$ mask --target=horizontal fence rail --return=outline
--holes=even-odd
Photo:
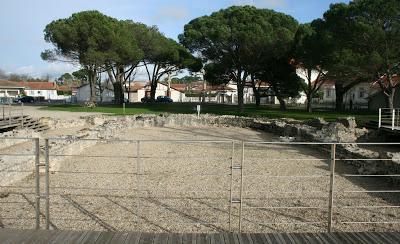
[[[10,184],[0,183],[0,193],[5,190],[14,197],[0,199],[3,210],[16,204],[33,206],[34,212],[23,217],[13,216],[11,211],[1,215],[0,220],[11,224],[4,227],[19,227],[17,223],[33,223],[36,229],[79,228],[90,228],[95,227],[112,231],[127,230],[178,232],[183,230],[204,231],[258,232],[269,231],[340,231],[362,226],[360,230],[374,226],[398,226],[400,213],[400,188],[387,180],[400,179],[400,175],[395,172],[359,175],[353,165],[389,162],[389,158],[360,158],[343,153],[344,148],[349,145],[391,147],[398,151],[399,143],[329,143],[242,141],[234,140],[140,140],[68,138],[49,138],[42,140],[35,138],[0,138],[0,142],[10,140],[0,145],[0,158],[12,157],[15,161],[28,160],[28,166],[18,168],[5,166],[0,168],[0,173],[7,177],[11,174],[32,174],[31,179]],[[28,148],[24,152],[12,151],[14,147]],[[91,151],[94,146],[97,151]]]

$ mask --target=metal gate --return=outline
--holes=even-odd
[[[234,148],[234,142],[230,140],[194,140],[103,140],[77,139],[71,140],[68,147],[60,147],[53,149],[51,145],[56,141],[64,141],[60,139],[45,139],[45,163],[40,165],[44,167],[44,177],[37,182],[44,184],[44,191],[40,196],[45,202],[45,228],[77,228],[91,228],[95,225],[110,231],[123,230],[152,232],[207,231],[230,231],[232,218],[230,198],[231,176]],[[111,166],[118,162],[119,169]],[[94,147],[98,148],[96,152],[90,152]],[[112,143],[114,150],[107,149]],[[219,148],[212,152],[211,148]],[[74,146],[75,141],[80,142]],[[85,148],[90,146],[91,150]]]

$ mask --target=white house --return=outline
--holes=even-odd
[[[96,89],[96,102],[112,102],[114,99],[114,91],[107,87],[103,88],[104,89],[102,93],[103,94],[100,94],[100,90],[97,84]],[[76,99],[77,102],[81,103],[90,101],[90,86],[89,84],[85,84],[77,88]]]
[[[370,83],[361,83],[356,85],[349,90],[344,94],[344,100],[343,102],[346,109],[368,109],[369,97],[377,92],[377,89],[373,87]],[[335,106],[336,99],[335,82],[328,80],[323,83],[320,89],[321,97],[313,99],[313,106],[315,107],[334,108]]]
[[[220,85],[210,85],[203,81],[195,81],[197,82],[192,82],[188,84],[171,84],[172,87],[185,93],[186,97],[185,98],[185,102],[202,102],[202,101],[214,103],[233,103],[234,96],[238,92],[233,88],[231,88],[224,84]]]
[[[150,93],[151,87],[149,83],[145,83],[136,81],[136,82],[131,83],[131,86],[125,89],[125,99],[130,101],[131,102],[141,102],[141,99],[145,97],[150,97]],[[168,96],[175,102],[184,102],[185,100],[185,95],[184,91],[181,90],[173,86],[172,84],[169,89],[167,84],[160,82],[159,82],[156,90],[155,97],[162,96]]]
[[[23,95],[24,87],[19,85],[18,82],[9,81],[5,80],[0,80],[0,98],[12,98],[10,99],[20,96],[22,93]]]
[[[256,86],[260,88],[260,103],[263,104],[279,104],[279,102],[274,93],[267,82],[261,82],[256,84]],[[247,104],[255,103],[256,99],[255,98],[254,92],[250,82],[247,82],[244,88],[244,103]],[[301,92],[299,97],[286,99],[286,102],[290,104],[304,104],[306,100],[306,95],[302,92]],[[226,85],[233,90],[229,93],[231,93],[232,103],[237,103],[238,99],[237,87],[236,83],[235,83],[231,81]]]
[[[18,82],[18,85],[24,87],[24,89],[25,95],[34,97],[38,99],[39,100],[56,100],[58,99],[57,88],[56,84],[53,82]]]

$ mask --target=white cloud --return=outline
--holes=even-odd
[[[286,0],[234,0],[235,5],[253,5],[257,7],[264,8],[283,8],[287,7],[287,3]]]
[[[6,74],[14,73],[28,75],[34,78],[42,78],[48,75],[52,78],[56,78],[60,77],[63,73],[71,73],[79,69],[81,67],[67,63],[61,63],[49,63],[42,67],[37,67],[33,65],[23,66],[12,69],[6,69],[8,68],[3,69]],[[147,82],[149,79],[145,67],[141,66],[141,67],[137,68],[136,74],[134,80]],[[177,76],[181,77],[189,74],[185,69]],[[103,74],[102,77],[103,79],[107,77],[107,74]],[[151,64],[148,69],[152,70],[153,66]]]
[[[15,73],[20,74],[31,74],[35,72],[35,69],[33,65],[28,65],[30,66],[24,66],[18,67],[15,71]]]
[[[182,6],[173,5],[170,5],[166,6],[161,6],[156,12],[153,18],[153,21],[157,22],[162,21],[177,21],[185,19],[189,17],[189,13],[188,9]]]
[[[45,76],[45,75],[49,75],[54,78],[59,76],[65,73],[70,73],[75,71],[80,68],[72,64],[66,63],[50,63],[45,66],[41,67],[37,67],[33,65],[23,66],[17,68],[10,72],[9,73],[25,74],[31,76],[35,78],[39,78]]]
[[[79,67],[76,66],[68,63],[51,63],[46,66],[47,67],[42,68],[41,73],[44,74],[58,74],[58,75],[66,73],[70,73],[76,71]]]

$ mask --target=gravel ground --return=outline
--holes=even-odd
[[[231,230],[238,232],[240,203],[229,204],[230,188],[234,199],[240,199],[240,170],[231,170],[232,140],[278,141],[276,137],[266,133],[253,130],[236,128],[143,128],[126,130],[123,135],[115,135],[116,138],[134,140],[166,140],[162,142],[141,142],[140,147],[140,160],[137,162],[137,144],[133,142],[98,143],[83,151],[67,156],[60,166],[50,174],[50,227],[54,229],[166,232],[212,232],[229,230],[229,218]],[[249,144],[245,148],[245,158],[243,166],[243,180],[241,226],[244,232],[272,232],[276,231],[297,232],[326,231],[328,214],[329,166],[328,155],[319,147]],[[370,206],[393,206],[400,205],[399,193],[382,193],[348,192],[344,191],[388,190],[396,188],[382,179],[363,177],[346,178],[340,175],[357,173],[352,167],[337,161],[335,185],[334,229],[338,231],[400,231],[399,224],[346,224],[341,222],[373,222],[377,221],[396,222],[400,216],[399,208],[373,208]],[[34,177],[30,176],[11,186],[20,193],[0,198],[0,227],[13,228],[34,228]],[[233,165],[241,165],[241,144],[234,143]],[[170,140],[223,140],[227,142],[174,142]],[[41,177],[41,188],[44,193],[44,177]],[[355,206],[364,206],[369,208],[354,209]],[[49,160],[61,157],[53,154]],[[43,200],[41,211],[43,215],[45,210]],[[303,176],[295,178],[286,176]]]

